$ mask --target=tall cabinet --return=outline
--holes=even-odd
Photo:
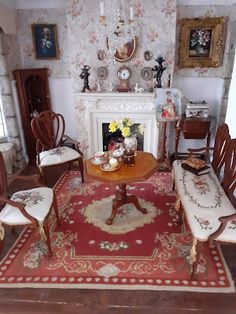
[[[48,74],[48,68],[39,68],[37,69],[27,69],[15,70],[13,71],[14,77],[16,81],[17,90],[19,101],[22,123],[28,157],[31,164],[35,163],[36,157],[36,142],[31,129],[31,122],[32,118],[41,112],[47,110],[51,110],[51,103],[49,87]]]

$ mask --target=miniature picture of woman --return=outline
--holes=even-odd
[[[177,115],[176,112],[176,107],[172,100],[172,95],[171,91],[166,91],[166,102],[164,106],[162,108],[161,117],[164,119],[175,119]]]

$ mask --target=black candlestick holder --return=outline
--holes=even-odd
[[[155,65],[152,69],[152,71],[157,72],[154,75],[154,79],[155,77],[157,82],[156,85],[153,87],[156,88],[162,88],[161,78],[163,73],[166,69],[168,67],[164,66],[163,67],[163,63],[165,60],[164,58],[160,56],[159,58],[158,56],[156,60],[155,60],[158,64],[159,65]]]
[[[88,65],[83,65],[85,66],[81,69],[82,71],[80,75],[80,78],[83,79],[84,86],[83,87],[82,92],[86,92],[84,91],[88,90],[90,91],[89,81],[89,77],[90,73],[89,72],[90,66]]]

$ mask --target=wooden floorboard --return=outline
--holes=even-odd
[[[118,290],[52,289],[21,289],[0,289],[0,314],[26,314],[30,313],[39,314],[60,314],[77,313],[81,314],[94,313],[122,313],[173,314],[205,313],[208,314],[236,314],[236,294],[232,293],[222,294],[210,293],[158,291],[130,291]],[[234,246],[227,246],[222,249],[227,262],[231,269],[236,279],[236,251]],[[9,228],[7,231],[3,251],[1,251],[0,258],[4,256],[16,239],[22,228],[17,228],[13,234]],[[14,181],[10,185],[11,190],[23,189],[22,185]],[[31,174],[37,172],[36,167],[27,167],[24,171],[25,174]],[[51,177],[56,182],[61,173],[56,171]]]

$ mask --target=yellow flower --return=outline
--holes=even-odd
[[[109,132],[113,132],[112,133],[116,131],[117,129],[117,123],[114,121],[112,121],[109,125]]]
[[[139,123],[138,128],[140,134],[144,134],[145,125],[144,124],[140,124]]]
[[[121,131],[122,132],[122,136],[127,137],[131,135],[130,128],[128,127],[123,127]]]
[[[125,118],[123,121],[124,126],[132,127],[131,126],[133,125],[133,121],[129,118]]]

